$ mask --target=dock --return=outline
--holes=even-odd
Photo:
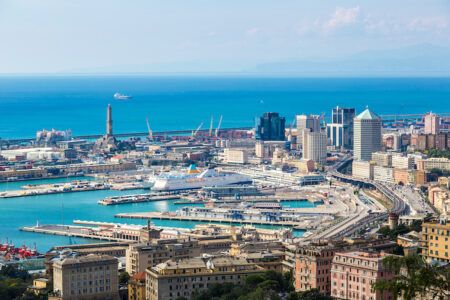
[[[180,195],[172,194],[155,195],[147,194],[137,194],[135,195],[130,195],[111,197],[106,198],[99,201],[98,200],[98,204],[107,206],[111,205],[115,205],[135,203],[151,202],[155,201],[172,200],[177,200],[181,198]]]
[[[56,225],[50,225],[30,226],[26,226],[19,229],[22,231],[38,233],[55,235],[85,238],[101,240],[113,241],[124,242],[131,242],[131,240],[118,238],[111,236],[97,235],[88,232],[91,232],[90,227],[79,226],[65,225]]]
[[[143,219],[175,220],[180,221],[191,221],[211,223],[232,223],[265,225],[278,226],[296,227],[301,225],[301,222],[285,221],[278,221],[254,220],[237,219],[225,218],[215,218],[200,216],[202,217],[188,216],[183,216],[179,215],[156,212],[142,212],[140,213],[122,213],[114,215],[117,218]]]
[[[32,187],[28,187],[24,189],[18,190],[12,190],[8,191],[0,192],[0,198],[10,198],[23,197],[44,195],[57,194],[67,193],[82,192],[92,191],[107,190],[125,190],[142,189],[146,188],[140,184],[136,183],[117,184],[117,183],[108,184],[98,183],[100,182],[89,181],[82,185],[78,185],[66,183],[39,185]]]

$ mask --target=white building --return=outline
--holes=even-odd
[[[360,160],[367,161],[371,159],[373,152],[381,151],[381,126],[382,128],[381,118],[367,108],[366,110],[365,110],[354,119],[354,156],[355,160]]]
[[[393,168],[387,167],[386,167],[378,166],[378,165],[373,167],[373,179],[377,181],[389,182],[393,183],[394,181],[394,177]]]
[[[392,154],[388,152],[375,152],[373,153],[372,154],[372,161],[378,166],[386,167],[390,167],[392,164]]]
[[[249,158],[248,151],[245,149],[227,148],[225,149],[224,150],[225,158],[227,163],[238,164],[244,164],[248,163],[248,156]]]
[[[325,164],[327,155],[327,136],[325,132],[312,132],[308,129],[303,129],[303,159],[312,160],[317,163]]]
[[[413,169],[414,167],[414,158],[410,156],[406,157],[407,156],[395,155],[393,156],[392,157],[392,167],[400,169]]]
[[[352,166],[352,176],[353,176],[357,178],[368,179],[373,179],[374,177],[374,164],[368,161],[353,161]]]

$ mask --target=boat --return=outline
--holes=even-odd
[[[132,96],[131,95],[127,95],[119,93],[115,93],[114,96],[115,99],[120,100],[125,100],[132,99]]]
[[[237,184],[251,183],[252,179],[247,176],[235,173],[222,172],[218,172],[214,169],[207,169],[201,172],[197,169],[195,165],[191,165],[188,170],[187,174],[165,174],[158,176],[151,190],[160,191],[169,191],[182,190],[199,189],[204,187],[219,186],[225,186]]]

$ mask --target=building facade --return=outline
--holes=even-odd
[[[421,248],[422,251],[421,254],[428,262],[437,262],[450,263],[450,220],[442,218],[441,220],[437,221],[430,222],[426,222],[422,223]]]
[[[371,159],[373,153],[381,150],[381,126],[382,128],[381,118],[374,113],[368,109],[366,109],[354,119],[354,156],[355,160],[360,160],[367,161]]]
[[[259,123],[256,130],[256,139],[264,141],[285,141],[285,117],[280,117],[278,113],[274,112],[267,112],[260,118]]]
[[[391,292],[385,291],[375,291],[371,285],[381,280],[389,280],[394,277],[394,273],[383,266],[382,259],[388,255],[381,253],[357,252],[339,252],[335,254],[331,268],[331,296],[336,299],[353,299],[376,300],[390,300],[394,298]]]
[[[325,132],[313,132],[309,129],[303,129],[303,159],[312,160],[317,163],[321,164],[325,164],[327,155],[327,137]]]
[[[144,244],[130,244],[130,245],[126,252],[126,270],[131,276],[139,272],[144,272],[148,268],[171,259],[176,260],[194,257],[200,255],[200,247],[197,240],[179,240],[174,239],[170,240],[155,240]]]
[[[332,110],[332,123],[327,125],[327,132],[328,138],[333,146],[341,148],[349,149],[353,149],[354,126],[355,108],[345,108],[337,107]]]
[[[206,290],[210,285],[218,283],[226,283],[243,284],[247,276],[251,274],[258,274],[264,272],[264,269],[253,263],[249,263],[245,258],[225,256],[211,257],[206,256],[177,261],[171,260],[146,270],[146,294],[147,300],[173,300],[182,297],[190,299],[195,291]]]
[[[440,117],[437,115],[433,113],[429,113],[424,116],[424,124],[425,122],[424,129],[424,133],[427,134],[431,134],[435,135],[439,133],[440,123]]]
[[[59,259],[53,262],[53,299],[70,300],[86,299],[95,300],[119,299],[118,286],[118,260],[112,256],[106,255],[101,255],[91,254],[86,256],[74,257],[68,257]]]

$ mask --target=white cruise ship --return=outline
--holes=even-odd
[[[235,173],[216,172],[214,169],[208,169],[201,172],[196,169],[195,165],[191,165],[187,173],[188,174],[180,174],[176,175],[172,174],[159,176],[156,180],[151,190],[162,191],[180,190],[197,189],[210,186],[224,186],[236,184],[251,183],[252,179],[247,176]]]

